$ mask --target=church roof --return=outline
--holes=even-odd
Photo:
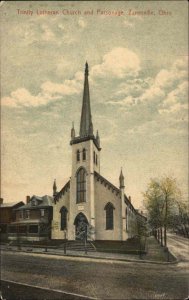
[[[94,175],[95,175],[97,179],[101,181],[101,183],[105,183],[107,185],[113,190],[120,194],[120,189],[119,189],[111,183],[105,178],[97,172],[95,171],[94,170]]]
[[[110,186],[108,187],[110,188],[118,194],[120,194],[120,189],[118,188],[105,178],[97,172],[95,170],[94,174],[98,180],[99,180],[106,185]],[[124,200],[127,205],[132,211],[134,211],[139,214],[136,210],[132,204],[129,200],[127,196],[125,194],[124,196]]]
[[[70,187],[70,179],[56,195],[55,194],[54,200],[55,202],[59,200],[59,197],[60,199],[63,194],[64,196],[64,194]]]

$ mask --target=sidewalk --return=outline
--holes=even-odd
[[[67,257],[78,257],[97,259],[116,261],[136,262],[147,263],[155,263],[159,264],[174,263],[176,262],[176,259],[172,259],[171,263],[167,261],[167,254],[153,236],[152,236],[147,239],[147,254],[142,255],[142,258],[138,255],[125,254],[98,252],[97,251],[85,253],[85,251],[75,251],[67,250],[65,255],[63,248],[47,248],[47,251],[45,251],[45,245],[44,247],[40,247],[34,248],[27,246],[21,246],[21,250],[19,250],[17,246],[13,246],[1,245],[1,250],[24,252],[49,255],[57,255]],[[173,257],[171,255],[169,258]]]

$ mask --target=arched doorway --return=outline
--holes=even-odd
[[[87,232],[88,224],[89,224],[87,219],[85,215],[83,213],[79,213],[76,217],[74,222],[75,228],[75,239],[78,240],[87,240]]]

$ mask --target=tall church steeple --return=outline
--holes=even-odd
[[[83,96],[82,107],[80,123],[80,131],[78,136],[76,136],[74,127],[72,124],[71,135],[71,139],[70,144],[72,145],[89,140],[93,140],[94,143],[96,147],[99,151],[101,150],[100,145],[99,133],[95,138],[94,133],[93,124],[92,119],[90,101],[89,84],[88,80],[89,72],[88,64],[86,61],[85,68],[84,83]]]
[[[80,137],[92,136],[93,134],[93,128],[91,111],[90,104],[90,99],[89,86],[88,79],[89,73],[88,68],[88,64],[86,61],[85,68],[85,75],[84,86],[83,97],[82,110],[80,124]]]

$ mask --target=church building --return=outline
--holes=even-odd
[[[54,201],[53,210],[52,231],[51,235],[52,239],[64,239],[73,240],[82,238],[82,234],[86,234],[88,240],[106,240],[123,241],[137,234],[137,219],[141,216],[131,203],[131,198],[126,196],[125,191],[124,177],[121,169],[119,180],[119,187],[115,186],[100,174],[100,159],[101,149],[99,133],[94,134],[90,102],[90,98],[88,77],[89,75],[88,65],[86,62],[85,69],[83,98],[80,125],[80,131],[77,137],[73,126],[71,130],[71,139],[70,143],[72,151],[72,168],[70,180],[65,184],[61,190],[57,193],[56,180],[53,186],[53,193]]]

